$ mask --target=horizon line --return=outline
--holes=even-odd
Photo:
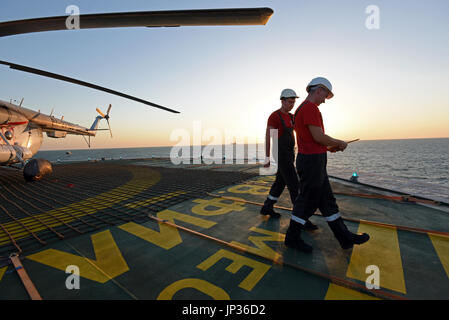
[[[176,145],[165,145],[161,146],[152,146],[130,147],[121,147],[99,148],[81,148],[75,149],[71,148],[65,149],[42,149],[38,151],[57,151],[80,150],[97,150],[120,149],[128,149],[151,148],[164,148],[173,147]],[[408,140],[415,140],[438,139],[449,139],[449,137],[433,137],[431,138],[408,138],[386,139],[368,139],[360,140],[357,142],[370,141],[385,141]],[[261,142],[259,143],[244,143],[243,145],[265,145]],[[189,147],[200,146],[198,145],[186,145],[182,146],[176,146],[179,147]],[[200,147],[209,146],[209,144],[204,144]],[[233,143],[229,144],[222,144],[222,146],[228,145],[232,145]],[[213,146],[220,146],[218,145],[210,145]],[[241,145],[243,144],[235,144],[237,145]]]

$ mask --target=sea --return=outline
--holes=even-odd
[[[449,138],[429,139],[377,140],[358,141],[350,144],[344,152],[328,153],[328,175],[350,180],[352,174],[357,173],[359,182],[389,189],[411,195],[420,196],[439,201],[449,203]],[[161,158],[169,158],[174,147],[147,147],[145,148],[86,149],[78,150],[67,150],[39,151],[34,158],[44,158],[52,162],[64,162],[96,160]],[[211,146],[203,146],[201,151],[197,146],[175,151],[178,156],[195,158],[195,155],[204,155],[203,159],[213,159],[217,163],[224,163],[226,146],[221,146],[221,153]],[[265,159],[264,144],[232,145],[234,154],[240,154],[235,150],[244,150],[241,159],[234,155],[234,161],[261,162]]]

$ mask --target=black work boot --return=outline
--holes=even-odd
[[[355,234],[348,230],[342,218],[339,218],[334,221],[328,222],[329,225],[332,231],[339,242],[341,247],[344,249],[348,249],[352,248],[354,244],[360,245],[368,241],[370,238],[368,234],[364,233],[361,235]]]
[[[260,214],[265,215],[270,215],[270,217],[275,218],[280,218],[281,215],[279,213],[275,212],[273,207],[276,202],[276,200],[272,200],[267,198],[265,201],[263,206],[260,211]]]
[[[301,230],[303,227],[300,223],[290,220],[290,224],[288,229],[287,230],[285,240],[284,242],[286,246],[306,253],[310,253],[313,251],[313,247],[303,241],[301,237]]]

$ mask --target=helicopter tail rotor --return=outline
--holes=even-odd
[[[96,108],[96,111],[107,121],[109,130],[110,132],[111,138],[113,137],[112,134],[112,132],[109,120],[110,116],[109,115],[112,105],[110,104],[109,103],[109,107],[108,107],[106,115],[98,108]]]

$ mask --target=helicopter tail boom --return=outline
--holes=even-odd
[[[94,121],[92,125],[88,131],[88,132],[92,133],[93,136],[95,136],[97,131],[98,131],[98,128],[100,120],[104,118],[101,116],[97,116]]]

